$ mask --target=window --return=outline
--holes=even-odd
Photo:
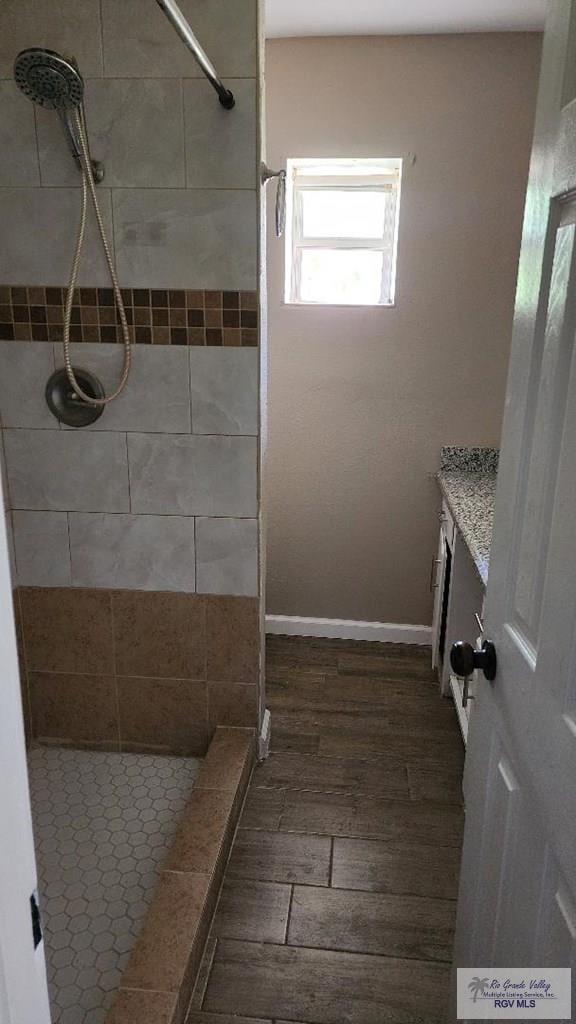
[[[365,305],[391,305],[394,301],[395,270],[400,186],[402,161],[398,159],[291,159],[287,165],[288,195],[286,250],[286,302],[298,304]]]

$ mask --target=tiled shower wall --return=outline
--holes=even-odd
[[[204,76],[154,0],[6,0],[0,12],[0,220],[2,227],[0,284],[61,287],[66,284],[78,214],[78,176],[56,114],[36,107],[16,89],[11,78],[13,61],[20,48],[43,45],[75,57],[86,80],[87,120],[93,157],[104,162],[107,175],[98,190],[106,226],[113,239],[120,280],[125,288],[251,290],[257,288],[257,0],[182,0],[181,7],[238,103],[232,112],[224,110]],[[111,285],[92,217],[78,285],[105,288]]]
[[[258,540],[257,451],[258,415],[258,370],[256,349],[135,346],[130,380],[125,391],[90,428],[62,429],[44,402],[44,385],[55,368],[63,365],[60,344],[0,342],[0,398],[8,490],[12,512],[18,584],[26,586],[102,587],[257,596]],[[72,345],[73,363],[91,368],[107,389],[119,377],[123,356],[120,345]]]
[[[256,725],[259,700],[258,273],[258,0],[182,0],[181,7],[238,103],[227,113],[154,0],[9,0],[0,11],[0,356],[0,409],[26,705],[31,735],[78,744],[203,754],[215,724]],[[90,428],[63,429],[46,409],[44,389],[51,370],[62,365],[61,308],[79,214],[79,181],[56,115],[33,106],[11,82],[11,65],[20,48],[43,45],[76,58],[86,81],[87,118],[93,157],[105,163],[106,177],[98,192],[127,302],[134,343],[132,371],[127,389]],[[96,373],[108,392],[118,378],[122,360],[107,271],[91,217],[73,311],[73,362]]]

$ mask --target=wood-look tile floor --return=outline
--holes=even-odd
[[[267,646],[267,703],[272,713],[272,754],[253,774],[187,1024],[434,1024],[443,1021],[446,1013],[463,820],[461,797],[463,751],[453,705],[441,698],[431,670],[429,648],[270,636]]]

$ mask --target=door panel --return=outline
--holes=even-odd
[[[494,943],[490,963],[520,967],[533,963],[534,943],[539,917],[545,855],[545,847],[539,830],[535,828],[534,818],[530,811],[530,801],[523,799],[523,794],[517,810],[513,834],[510,838],[505,868],[501,884],[499,913],[494,932]],[[522,892],[522,900],[517,899],[518,891]]]
[[[469,967],[574,967],[576,942],[576,118],[574,59],[576,55],[576,8],[572,0],[555,0],[547,27],[523,235],[494,524],[494,534],[485,610],[486,635],[496,643],[499,672],[491,684],[478,672],[475,712],[471,719],[466,769],[466,823],[454,964]]]
[[[549,855],[543,885],[542,915],[537,943],[542,951],[542,963],[546,966],[555,966],[559,964],[576,967],[576,914],[573,899],[550,850],[547,850]]]
[[[520,655],[530,650],[530,668],[537,658],[542,597],[547,563],[548,543],[557,475],[574,333],[575,310],[568,286],[576,265],[575,227],[571,223],[557,230],[546,328],[536,356],[529,397],[524,449],[519,456],[526,466],[518,499],[517,536],[510,580],[511,595],[507,617],[518,639]]]
[[[0,857],[0,1024],[49,1024],[50,1018],[43,941],[34,949],[31,915],[30,897],[37,887],[37,879],[32,832],[24,733],[8,553],[3,511],[0,515],[0,664],[1,668],[0,709],[0,802],[1,822]],[[2,482],[0,477],[0,509],[3,510]]]
[[[510,838],[517,823],[520,793],[514,772],[503,751],[500,739],[495,734],[488,772],[488,800],[484,811],[491,828],[485,831],[481,852],[479,871],[479,891],[485,895],[479,901],[478,912],[476,916],[473,952],[476,963],[491,963],[496,932],[500,915],[504,878],[506,874],[506,859],[511,850]]]

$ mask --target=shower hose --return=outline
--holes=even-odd
[[[72,266],[69,281],[64,314],[63,341],[65,369],[70,384],[77,397],[91,405],[101,406],[106,405],[120,395],[124,388],[129,375],[131,362],[131,339],[121,292],[113,259],[110,250],[97,197],[84,120],[81,108],[75,110],[75,121],[82,158],[82,191],[81,214]],[[120,382],[113,393],[102,398],[95,398],[84,392],[76,379],[72,365],[70,349],[70,333],[73,298],[77,280],[85,233],[88,201],[88,193],[91,197],[111,279],[124,341],[124,362]]]

